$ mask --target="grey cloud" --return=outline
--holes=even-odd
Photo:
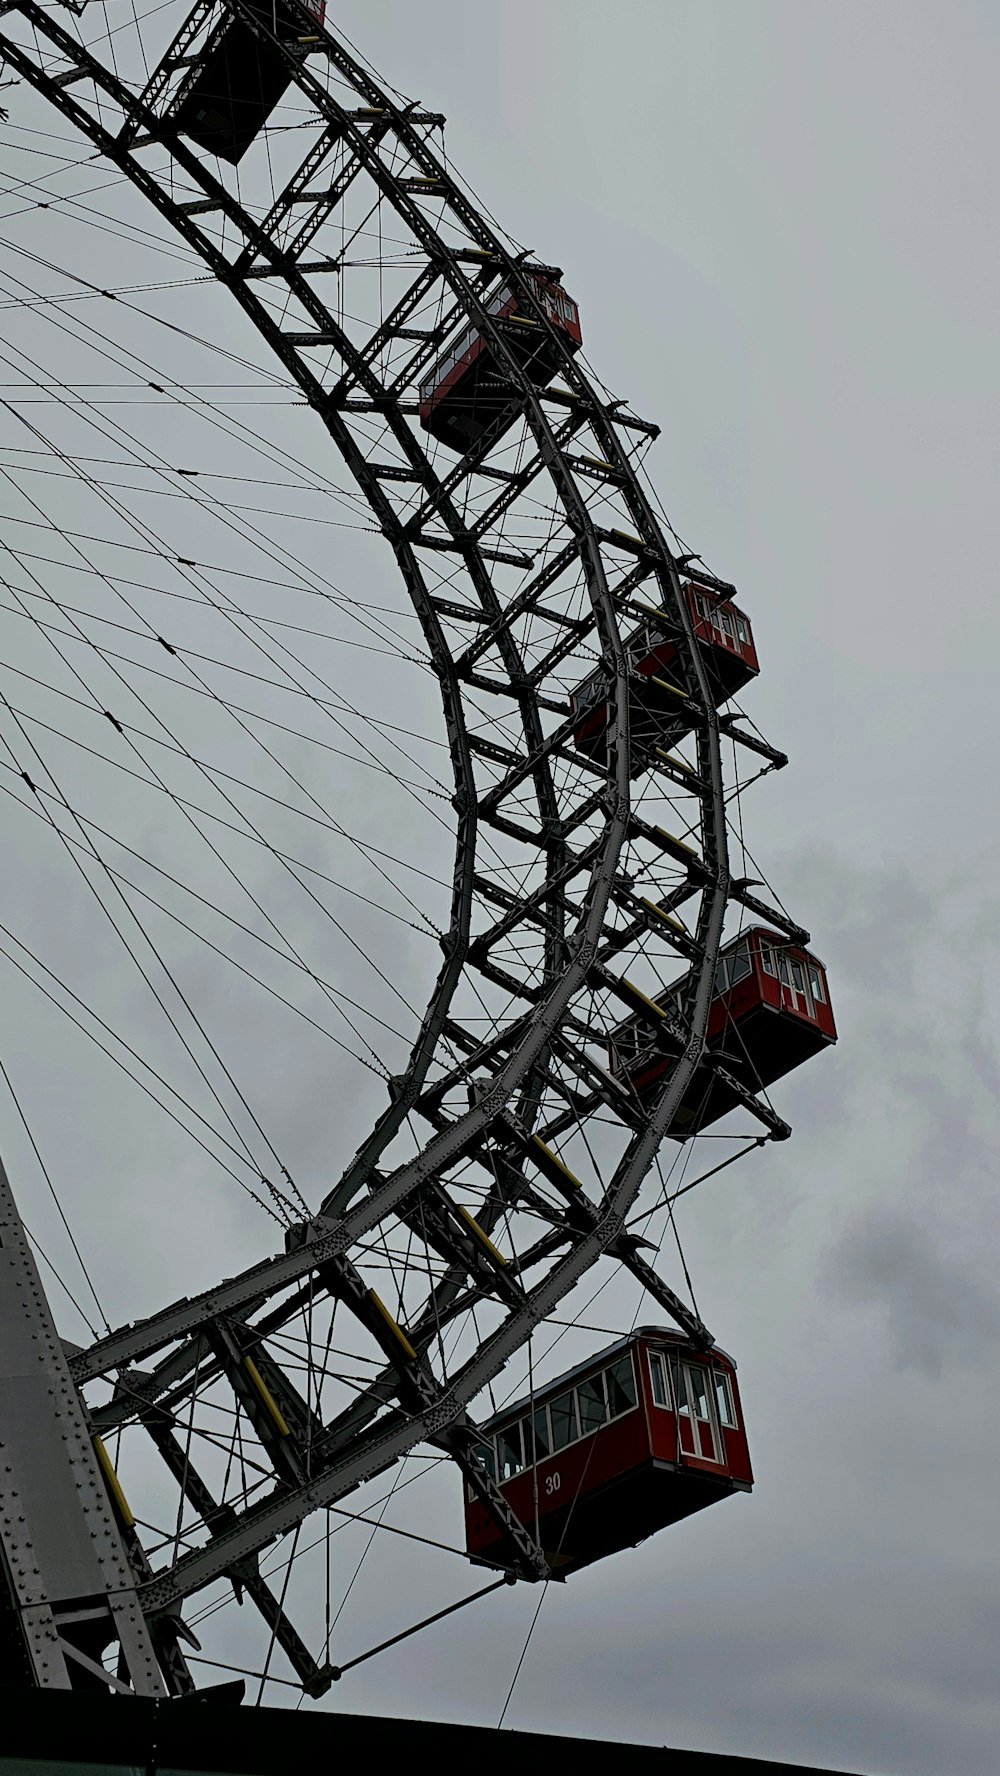
[[[871,1307],[887,1315],[894,1360],[900,1368],[913,1367],[936,1379],[944,1370],[990,1365],[1000,1333],[1000,1293],[985,1282],[970,1259],[941,1250],[944,1229],[922,1226],[897,1210],[864,1214],[845,1232],[829,1259],[829,1285],[843,1300]],[[993,1267],[980,1259],[980,1267],[993,1275]]]

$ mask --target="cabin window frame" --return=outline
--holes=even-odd
[[[494,1435],[496,1454],[497,1484],[501,1485],[512,1479],[525,1470],[524,1451],[523,1420],[519,1417],[497,1431]],[[517,1432],[517,1439],[521,1452],[520,1462],[507,1474],[502,1473],[502,1463],[500,1453],[501,1439],[507,1439],[513,1451],[514,1446],[512,1436],[513,1432]]]
[[[647,1347],[647,1356],[650,1380],[652,1402],[655,1409],[668,1411],[676,1417],[676,1412],[670,1362],[666,1349]],[[657,1398],[657,1376],[659,1376],[662,1389],[665,1397],[661,1400]]]
[[[723,1369],[713,1366],[711,1373],[714,1390],[714,1401],[717,1419],[720,1431],[739,1429],[736,1411],[735,1395],[730,1375]]]
[[[744,938],[731,949],[724,952],[719,956],[714,979],[714,996],[719,997],[748,977],[754,971],[748,943]]]
[[[710,1375],[706,1365],[683,1359],[686,1371],[685,1390],[687,1401],[686,1409],[694,1422],[712,1424]],[[691,1383],[691,1377],[695,1377],[693,1390]],[[703,1406],[704,1410],[698,1410],[699,1404]]]
[[[550,1435],[551,1454],[559,1454],[580,1439],[578,1406],[575,1387],[571,1387],[553,1399],[546,1401],[543,1408],[546,1413]],[[568,1399],[570,1401],[573,1432],[564,1442],[556,1443],[553,1427],[552,1408]]]
[[[606,1366],[604,1370],[606,1404],[608,1416],[606,1422],[610,1424],[627,1415],[639,1405],[639,1393],[633,1353],[634,1347],[625,1350],[615,1362]],[[629,1387],[625,1387],[621,1380],[617,1379],[617,1384],[629,1399],[629,1403],[623,1408],[613,1411],[610,1385],[612,1376],[617,1377],[627,1366]]]
[[[442,388],[444,383],[463,357],[471,351],[477,340],[481,345],[485,343],[483,331],[477,322],[473,321],[466,325],[441,354],[432,368],[418,386],[418,402],[429,407],[435,402],[435,396]],[[499,315],[505,300],[511,300],[511,293],[506,284],[494,294],[486,305],[487,316],[494,317]]]
[[[808,952],[789,945],[779,946],[764,938],[759,938],[759,952],[763,971],[778,982],[779,989],[786,989],[792,1004],[782,1002],[781,1009],[814,1022],[818,1021],[817,1006],[828,1004],[823,978],[823,969]],[[795,969],[801,973],[801,982],[795,981]]]
[[[788,965],[790,981],[790,991],[795,1002],[793,1009],[801,1016],[803,1011],[796,1000],[801,999],[804,1003],[806,1015],[814,1022],[816,1018],[815,1000],[812,991],[810,964],[806,953],[801,951],[789,951],[788,956]]]
[[[582,1375],[577,1382],[553,1398],[541,1401],[535,1407],[494,1431],[492,1439],[495,1465],[494,1478],[497,1485],[502,1486],[591,1436],[627,1417],[632,1412],[638,1410],[642,1402],[635,1366],[635,1345],[630,1345],[613,1362],[605,1364],[595,1375]],[[610,1372],[620,1368],[627,1360],[631,1372],[632,1402],[623,1410],[612,1413],[607,1377]],[[604,1419],[582,1430],[583,1419],[578,1390],[582,1385],[600,1381],[604,1402]],[[572,1396],[576,1434],[566,1442],[556,1447],[552,1432],[551,1407],[560,1403],[568,1395]],[[509,1438],[515,1429],[519,1433],[522,1458],[521,1465],[508,1475],[502,1475],[499,1448],[501,1438]],[[537,1455],[534,1429],[535,1419],[544,1412],[549,1446],[547,1454]]]
[[[684,1417],[691,1428],[691,1439],[694,1445],[694,1451],[682,1451],[685,1458],[711,1462],[715,1466],[726,1467],[726,1453],[723,1430],[719,1415],[715,1390],[716,1371],[713,1365],[699,1363],[678,1350],[670,1365],[677,1403],[676,1414],[678,1421]],[[694,1408],[689,1379],[691,1373],[702,1378],[706,1414],[699,1414]],[[703,1424],[708,1426],[714,1454],[706,1456],[700,1447],[701,1439],[696,1427]],[[678,1422],[678,1451],[682,1449],[680,1427]]]
[[[744,939],[732,951],[728,959],[728,974],[730,987],[736,986],[754,972],[748,941]]]

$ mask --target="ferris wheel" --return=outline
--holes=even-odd
[[[0,1228],[20,1330],[33,1341],[24,1411],[2,1396],[0,1439],[12,1456],[3,1492],[24,1507],[2,1531],[26,1682],[184,1695],[206,1680],[208,1643],[231,1600],[250,1605],[260,1632],[246,1669],[321,1696],[350,1663],[330,1643],[329,1608],[294,1616],[297,1576],[320,1558],[306,1525],[371,1514],[418,1453],[459,1470],[455,1533],[493,1585],[560,1578],[751,1481],[734,1367],[658,1255],[676,1195],[758,1144],[790,1133],[766,1088],[836,1038],[825,973],[803,928],[730,855],[731,824],[747,783],[787,762],[732,702],[758,673],[757,642],[736,591],[675,538],[643,466],[658,427],[609,393],[585,361],[586,304],[572,277],[507,236],[448,164],[441,118],[398,95],[325,22],[321,0],[182,0],[118,15],[102,0],[0,3],[0,47],[12,123],[23,92],[59,122],[59,174],[88,172],[54,201],[183,258],[184,292],[154,317],[178,351],[222,351],[242,376],[251,335],[269,355],[281,416],[225,419],[226,448],[308,481],[310,525],[341,522],[394,569],[395,604],[368,553],[352,567],[350,643],[302,617],[332,597],[330,541],[299,570],[261,491],[205,495],[191,523],[229,526],[231,580],[210,579],[199,534],[165,547],[98,450],[33,434],[141,564],[127,577],[72,512],[58,569],[18,542],[10,608],[40,640],[115,675],[96,685],[74,664],[74,706],[104,722],[140,830],[149,796],[165,797],[192,843],[209,847],[216,876],[180,882],[133,837],[130,863],[52,763],[53,725],[3,690],[4,782],[83,874],[219,1115],[122,1046],[115,1020],[86,1029],[199,1144],[282,1227],[278,1247],[197,1293],[68,1347],[60,1339],[7,1184]],[[185,930],[305,1023],[335,1012],[340,1073],[319,1091],[324,1125],[311,1165],[290,1167],[148,921],[183,921]],[[543,1361],[539,1331],[577,1319],[589,1275],[627,1274],[644,1300],[640,1325]],[[175,403],[157,472],[175,497],[202,497],[169,455],[212,402],[145,366],[145,386]],[[126,326],[149,297],[104,286],[92,252],[78,263],[78,290],[106,303],[86,349],[134,351]],[[365,866],[347,887],[361,925],[331,912],[329,855],[266,825],[291,815]],[[205,764],[227,721],[260,753],[256,786],[233,755]],[[212,716],[196,744],[182,733],[180,679]],[[294,1089],[295,1064],[261,1026],[253,1045]],[[69,569],[89,573],[99,610],[51,588]],[[267,852],[266,891],[229,849],[236,837]],[[324,663],[349,645],[368,651],[333,689]],[[427,990],[414,1004],[406,948],[420,939]],[[75,394],[71,424],[97,425],[98,398]],[[24,181],[25,203],[54,202],[41,177]],[[305,935],[290,937],[284,911],[295,895]],[[191,629],[151,614],[172,597]],[[369,807],[361,768],[390,789]],[[246,690],[218,692],[221,672],[241,673]]]

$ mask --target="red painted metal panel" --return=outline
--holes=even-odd
[[[665,1330],[654,1334],[636,1333],[624,1346],[633,1352],[633,1369],[637,1383],[637,1406],[502,1483],[500,1489],[523,1523],[538,1534],[543,1546],[556,1555],[573,1526],[573,1510],[578,1506],[601,1546],[597,1554],[575,1545],[571,1563],[578,1565],[635,1539],[628,1515],[629,1487],[648,1485],[656,1463],[663,1464],[652,1519],[647,1515],[642,1533],[650,1533],[692,1508],[688,1503],[678,1510],[679,1488],[703,1484],[682,1476],[702,1474],[711,1485],[700,1504],[753,1481],[734,1368],[724,1352],[696,1352],[682,1335]],[[689,1368],[705,1371],[712,1418],[707,1424],[655,1404],[649,1365],[649,1350],[660,1353],[674,1376],[681,1357]],[[466,1497],[467,1548],[471,1555],[498,1553],[498,1532],[488,1512],[473,1498]],[[586,1387],[588,1369],[582,1368],[536,1395],[536,1407],[564,1393],[570,1378]],[[725,1426],[714,1386],[717,1371],[726,1376],[735,1425]],[[524,1418],[531,1405],[524,1402],[486,1429],[498,1434]],[[608,1352],[589,1371],[596,1376],[607,1363]],[[679,1447],[678,1424],[685,1432]]]
[[[759,664],[750,621],[745,612],[731,600],[723,600],[711,593],[707,594],[694,583],[685,584],[686,597],[695,632],[701,642],[711,649],[721,654],[736,654],[754,674],[758,672]]]

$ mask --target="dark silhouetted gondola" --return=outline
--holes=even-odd
[[[635,1332],[526,1399],[520,1400],[481,1427],[484,1440],[477,1452],[523,1524],[535,1534],[555,1571],[562,1575],[643,1540],[660,1529],[753,1484],[733,1360],[719,1349],[701,1350],[676,1331],[651,1326]],[[466,1493],[466,1549],[477,1562],[505,1565],[510,1558],[492,1518],[469,1487]]]
[[[422,426],[440,441],[463,454],[488,432],[498,438],[520,412],[520,396],[477,324],[463,328],[420,384],[419,415]],[[559,366],[559,350],[547,327],[533,315],[523,312],[516,293],[504,283],[484,305],[502,327],[507,345],[523,371],[541,388],[551,381]],[[527,273],[533,295],[550,325],[572,352],[583,343],[577,305],[557,283],[538,274]]]
[[[278,50],[233,14],[227,13],[213,32],[191,75],[180,91],[173,119],[178,128],[211,152],[235,165],[253,143],[291,82],[287,62]],[[267,30],[300,55],[305,55],[311,40],[300,16],[277,0],[251,0],[250,10]],[[325,0],[303,0],[306,10],[321,24],[325,16]]]

